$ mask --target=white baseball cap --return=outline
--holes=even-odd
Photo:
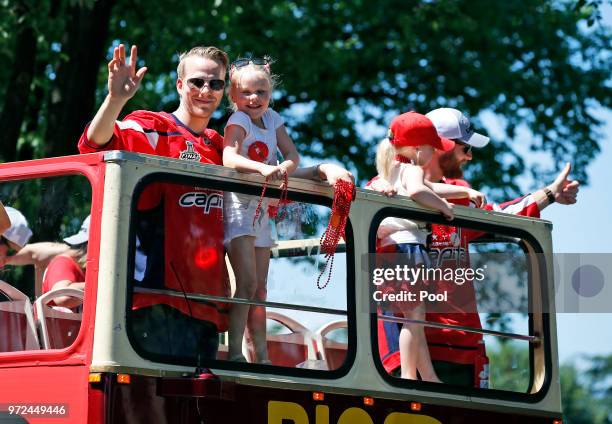
[[[438,108],[425,115],[433,122],[439,136],[460,141],[473,147],[477,148],[481,148],[487,145],[490,141],[489,137],[476,133],[472,130],[470,121],[463,113],[456,109],[450,108]]]
[[[80,230],[75,234],[71,236],[67,237],[63,239],[68,245],[73,246],[77,246],[88,242],[90,222],[90,215],[85,218],[82,224]]]
[[[21,248],[27,244],[32,235],[32,232],[24,215],[18,210],[14,208],[6,206],[5,209],[10,220],[11,224],[10,228],[5,231],[2,235],[3,237]]]

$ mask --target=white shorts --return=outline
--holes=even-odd
[[[255,237],[255,247],[272,247],[277,243],[272,239],[268,211],[269,199],[264,199],[261,205],[259,217],[253,222],[259,200],[259,196],[246,195],[229,192],[224,192],[224,243],[226,247],[232,239],[242,236],[251,236]]]

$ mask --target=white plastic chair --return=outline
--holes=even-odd
[[[0,302],[0,312],[4,312],[8,314],[24,315],[26,324],[25,345],[21,341],[21,334],[12,334],[10,324],[10,320],[4,319],[0,320],[0,328],[3,328],[0,332],[0,337],[7,337],[2,342],[6,341],[3,351],[40,350],[40,344],[38,338],[31,304],[28,296],[23,293],[5,281],[0,280],[0,293],[9,299],[8,301]]]
[[[52,290],[39,297],[35,302],[35,307],[38,324],[43,344],[43,349],[60,348],[67,347],[70,343],[60,343],[60,346],[52,346],[52,341],[49,332],[47,318],[55,320],[59,322],[66,321],[78,321],[78,326],[76,326],[77,333],[82,319],[82,313],[73,312],[66,308],[60,307],[47,306],[48,303],[61,296],[69,296],[77,298],[82,301],[85,293],[81,290],[72,288],[60,288],[62,289]],[[68,329],[60,329],[60,334],[53,335],[55,340],[57,335],[61,340],[66,339],[70,340],[73,336],[74,326]]]
[[[315,334],[315,339],[317,344],[320,348],[321,357],[328,364],[328,369],[333,370],[339,368],[344,362],[348,347],[347,343],[338,342],[327,338],[326,336],[334,330],[346,328],[348,327],[346,320],[337,320],[327,323],[318,329]]]
[[[275,365],[294,367],[305,367],[309,368],[316,367],[317,355],[317,348],[310,330],[290,317],[274,311],[267,311],[266,314],[267,319],[277,322],[287,328],[291,332],[286,334],[267,334],[268,354],[271,361]],[[246,354],[250,361],[255,361],[253,349],[248,348]]]

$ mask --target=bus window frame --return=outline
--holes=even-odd
[[[143,351],[135,340],[132,329],[132,314],[133,292],[130,277],[134,275],[135,255],[136,249],[135,224],[137,217],[137,204],[143,191],[151,183],[168,183],[180,185],[191,185],[205,189],[234,192],[258,196],[261,195],[261,187],[246,183],[230,182],[207,177],[189,176],[167,172],[153,172],[144,176],[136,183],[131,198],[129,227],[128,258],[126,281],[126,333],[131,347],[137,355],[144,359],[163,364],[196,367],[193,363],[177,360],[177,356],[158,355]],[[338,379],[345,376],[352,368],[356,355],[357,338],[356,334],[355,265],[354,240],[352,227],[349,218],[346,228],[346,287],[347,305],[348,345],[346,358],[342,366],[333,370],[322,370],[236,362],[227,360],[208,359],[197,365],[211,368],[260,373],[271,373],[295,377],[313,378],[329,380]],[[287,194],[290,201],[303,202],[326,207],[331,210],[332,199],[322,195],[317,195],[292,191],[290,186]],[[266,198],[280,198],[280,189],[269,186],[266,190]]]
[[[403,379],[390,375],[384,368],[379,353],[377,319],[377,311],[370,311],[370,332],[372,336],[370,341],[374,365],[383,379],[392,386],[407,389],[421,389],[454,395],[471,396],[527,403],[536,403],[544,399],[551,386],[552,359],[551,355],[549,310],[550,300],[547,295],[546,284],[541,284],[548,281],[548,271],[542,258],[543,250],[539,242],[528,232],[519,228],[512,228],[493,223],[489,223],[457,217],[450,223],[441,216],[430,213],[390,206],[379,209],[372,218],[368,235],[368,254],[376,254],[376,234],[382,220],[388,217],[395,217],[423,221],[430,223],[477,230],[520,239],[519,245],[528,243],[534,251],[537,264],[533,265],[533,256],[526,252],[527,246],[522,250],[526,253],[528,268],[528,302],[532,302],[534,294],[532,270],[534,266],[538,267],[540,279],[540,296],[542,308],[542,328],[541,341],[544,351],[544,377],[540,390],[534,393],[530,393],[535,379],[534,360],[534,345],[529,342],[529,352],[530,374],[528,392],[522,393],[496,389],[484,389],[480,388],[454,385],[447,383],[437,383],[415,380]],[[534,320],[532,312],[528,312],[528,328],[531,335],[534,329]]]
[[[103,153],[40,159],[13,163],[0,164],[0,182],[14,182],[57,177],[85,177],[91,189],[91,206],[90,243],[95,249],[88,249],[87,257],[88,269],[86,273],[86,280],[81,325],[77,336],[72,344],[60,349],[49,349],[27,350],[11,352],[0,352],[0,368],[5,368],[37,366],[72,365],[85,365],[91,362],[93,346],[93,324],[96,314],[98,273],[100,254],[99,248],[101,236],[101,213],[105,189],[104,184],[106,168]]]

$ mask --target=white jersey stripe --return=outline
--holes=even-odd
[[[125,121],[116,121],[117,125],[121,130],[130,129],[143,133],[146,137],[149,143],[153,149],[156,149],[159,137],[158,133],[154,131],[150,132],[145,132],[141,125],[137,121],[127,120]]]
[[[507,213],[516,215],[521,213],[525,209],[532,204],[535,203],[535,199],[533,195],[529,194],[519,201],[515,203],[503,206],[503,208],[496,204],[493,205],[493,210],[495,211]]]

